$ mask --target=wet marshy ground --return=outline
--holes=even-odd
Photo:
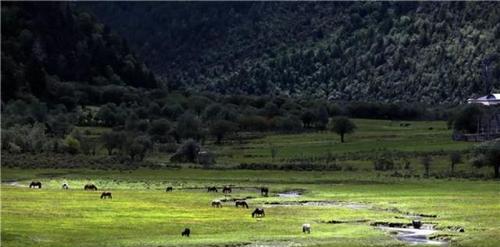
[[[416,229],[411,226],[405,227],[399,227],[387,225],[381,225],[383,224],[375,226],[378,228],[389,233],[399,240],[414,245],[418,244],[433,245],[446,245],[449,243],[445,240],[431,239],[432,235],[438,231],[434,230],[434,226],[430,224],[423,224],[420,229]]]

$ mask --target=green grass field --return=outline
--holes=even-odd
[[[1,246],[269,246],[404,246],[408,244],[397,240],[390,234],[370,225],[375,222],[410,223],[415,214],[436,215],[437,217],[421,217],[424,223],[433,224],[438,231],[432,234],[434,238],[447,241],[450,246],[498,246],[500,242],[500,184],[498,180],[463,179],[453,178],[440,179],[415,177],[405,179],[389,175],[394,171],[374,172],[372,161],[364,156],[383,154],[389,151],[410,153],[412,175],[423,174],[416,154],[437,151],[466,150],[474,144],[452,141],[444,122],[410,122],[410,127],[400,127],[398,122],[374,120],[355,120],[359,130],[355,134],[346,136],[347,143],[341,144],[337,135],[327,132],[287,135],[270,135],[240,144],[232,142],[217,146],[210,143],[208,147],[219,154],[218,166],[226,167],[244,162],[284,163],[289,159],[322,156],[329,152],[347,157],[340,164],[357,168],[353,171],[283,171],[226,169],[210,170],[185,168],[152,170],[144,168],[132,171],[113,171],[78,169],[25,169],[3,168],[1,194]],[[250,209],[235,208],[232,202],[225,202],[223,208],[212,208],[209,203],[215,199],[247,198]],[[449,162],[446,154],[433,155],[432,172],[441,173],[449,170]],[[236,189],[227,198],[221,193],[206,193],[206,186],[233,185]],[[458,171],[492,175],[491,168],[474,169],[466,161],[458,166]],[[266,217],[258,219],[250,217],[254,207],[265,207]],[[277,193],[300,190],[302,196],[294,198],[277,197]],[[300,201],[322,201],[319,205],[276,205],[276,203],[296,203]],[[33,179],[41,181],[44,187],[40,190],[26,188]],[[114,199],[102,201],[99,197],[102,190],[112,191]],[[271,190],[269,197],[261,197],[257,187],[266,186]],[[100,191],[82,191],[85,183],[95,183]],[[312,234],[303,234],[300,228],[303,223],[312,224]],[[192,230],[191,238],[181,238],[180,233],[186,226]],[[278,155],[272,160],[269,149],[270,144],[279,147]],[[150,159],[168,163],[168,155],[153,155]],[[62,183],[69,183],[71,190],[61,190]],[[164,192],[165,186],[174,186],[174,192]],[[333,220],[347,222],[339,224],[326,223]],[[463,228],[465,232],[456,232],[456,228]]]
[[[354,134],[346,135],[346,143],[341,143],[338,135],[332,132],[326,131],[301,134],[279,134],[269,135],[264,138],[254,139],[244,143],[232,142],[222,145],[214,145],[210,146],[221,156],[220,163],[226,164],[261,162],[279,163],[286,159],[320,157],[329,153],[336,155],[355,153],[359,155],[379,153],[394,151],[405,152],[432,152],[439,151],[464,150],[472,146],[472,143],[451,141],[451,130],[447,129],[445,121],[401,121],[355,119],[354,121],[358,128]],[[275,146],[278,150],[276,157],[272,160],[270,146]],[[410,123],[409,127],[401,127],[400,123]]]
[[[234,170],[218,171],[191,169],[152,171],[148,170],[139,170],[131,172],[109,172],[78,170],[29,170],[3,169],[3,180],[16,180],[18,184],[2,185],[2,246],[141,246],[220,245],[254,243],[273,245],[285,245],[294,244],[360,246],[372,245],[387,246],[397,246],[403,244],[368,223],[377,221],[396,222],[408,222],[405,212],[420,214],[435,214],[438,218],[422,218],[424,222],[433,222],[441,230],[439,234],[452,239],[452,246],[496,246],[500,240],[500,193],[497,181],[440,180],[414,180],[380,179],[369,182],[356,179],[355,175],[335,172],[299,172]],[[235,198],[256,197],[249,200],[250,209],[237,209],[229,202],[220,209],[210,207],[211,200],[224,197],[222,193],[206,193],[204,186],[231,184],[243,189],[237,189],[230,195]],[[355,208],[340,206],[286,206],[266,207],[265,202],[291,201],[306,200],[337,201],[366,204],[371,208]],[[82,186],[88,182],[94,182],[100,189],[112,191],[114,198],[110,200],[99,200],[99,192],[82,191]],[[276,192],[304,190],[304,194],[298,198],[276,198]],[[260,219],[250,218],[251,209],[258,206],[265,206],[267,217]],[[25,188],[33,178],[42,181],[46,187],[40,190]],[[254,187],[268,185],[271,191],[270,197],[261,197]],[[362,223],[328,224],[323,222],[332,220],[367,220]],[[312,223],[312,235],[302,234],[300,227],[304,223]],[[185,226],[191,228],[193,234],[189,239],[180,237],[180,233]],[[465,228],[465,233],[445,230],[448,226]],[[63,182],[68,182],[72,188],[68,192],[59,188]],[[162,190],[168,185],[174,186],[174,192],[167,193]]]

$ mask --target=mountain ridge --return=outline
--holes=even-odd
[[[224,93],[244,93],[255,94],[282,93],[294,96],[319,97],[340,100],[359,100],[389,102],[460,103],[472,95],[485,93],[486,83],[481,76],[482,62],[487,56],[500,53],[500,3],[418,3],[414,2],[394,3],[381,2],[351,3],[342,2],[330,3],[205,3],[112,3],[108,4],[88,3],[78,6],[93,12],[99,19],[113,27],[127,39],[138,53],[154,71],[167,80],[172,88],[193,88]],[[500,88],[500,64],[497,59],[492,65],[493,88]]]

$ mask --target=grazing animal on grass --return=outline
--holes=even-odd
[[[227,186],[224,186],[223,191],[224,194],[229,193],[233,192],[232,191],[231,187]]]
[[[266,187],[262,187],[261,190],[261,195],[264,196],[268,196],[269,189]]]
[[[265,215],[264,209],[262,208],[256,208],[252,213],[252,217],[264,217]]]
[[[213,200],[211,203],[212,207],[218,207],[216,208],[222,207],[222,202],[219,200]]]
[[[303,233],[307,233],[309,234],[311,230],[311,225],[309,224],[304,224],[303,223],[302,228]]]
[[[236,202],[235,200],[235,205],[238,209],[239,206],[242,206],[244,208],[246,207],[247,208],[249,207],[246,201],[244,200],[237,200]]]
[[[96,190],[94,191],[98,190],[96,186],[93,184],[87,184],[84,186],[84,190]]]
[[[420,229],[422,225],[421,221],[419,220],[412,220],[412,225],[414,229]]]
[[[69,189],[69,185],[65,183],[62,185],[62,189],[66,189],[65,190]]]
[[[110,192],[102,192],[101,196],[100,197],[101,199],[105,199],[107,198],[112,199],[112,193]]]
[[[166,187],[166,192],[172,192],[173,191],[173,187],[169,186],[170,187]]]
[[[207,193],[208,192],[218,192],[218,191],[216,187],[208,187]]]
[[[32,181],[29,186],[29,188],[37,188],[41,189],[42,187],[42,183],[38,181]]]
[[[181,232],[181,236],[184,236],[189,237],[190,235],[190,229],[189,228],[185,228],[183,232]]]

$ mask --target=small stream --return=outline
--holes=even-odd
[[[380,226],[376,227],[389,233],[393,234],[396,239],[413,245],[423,244],[428,245],[437,245],[444,246],[449,243],[445,241],[434,240],[430,240],[429,237],[438,231],[434,230],[432,225],[426,225],[424,224],[421,229],[396,227]]]
[[[301,196],[301,193],[297,191],[286,191],[288,192],[277,193],[278,197],[285,198],[296,198]]]

